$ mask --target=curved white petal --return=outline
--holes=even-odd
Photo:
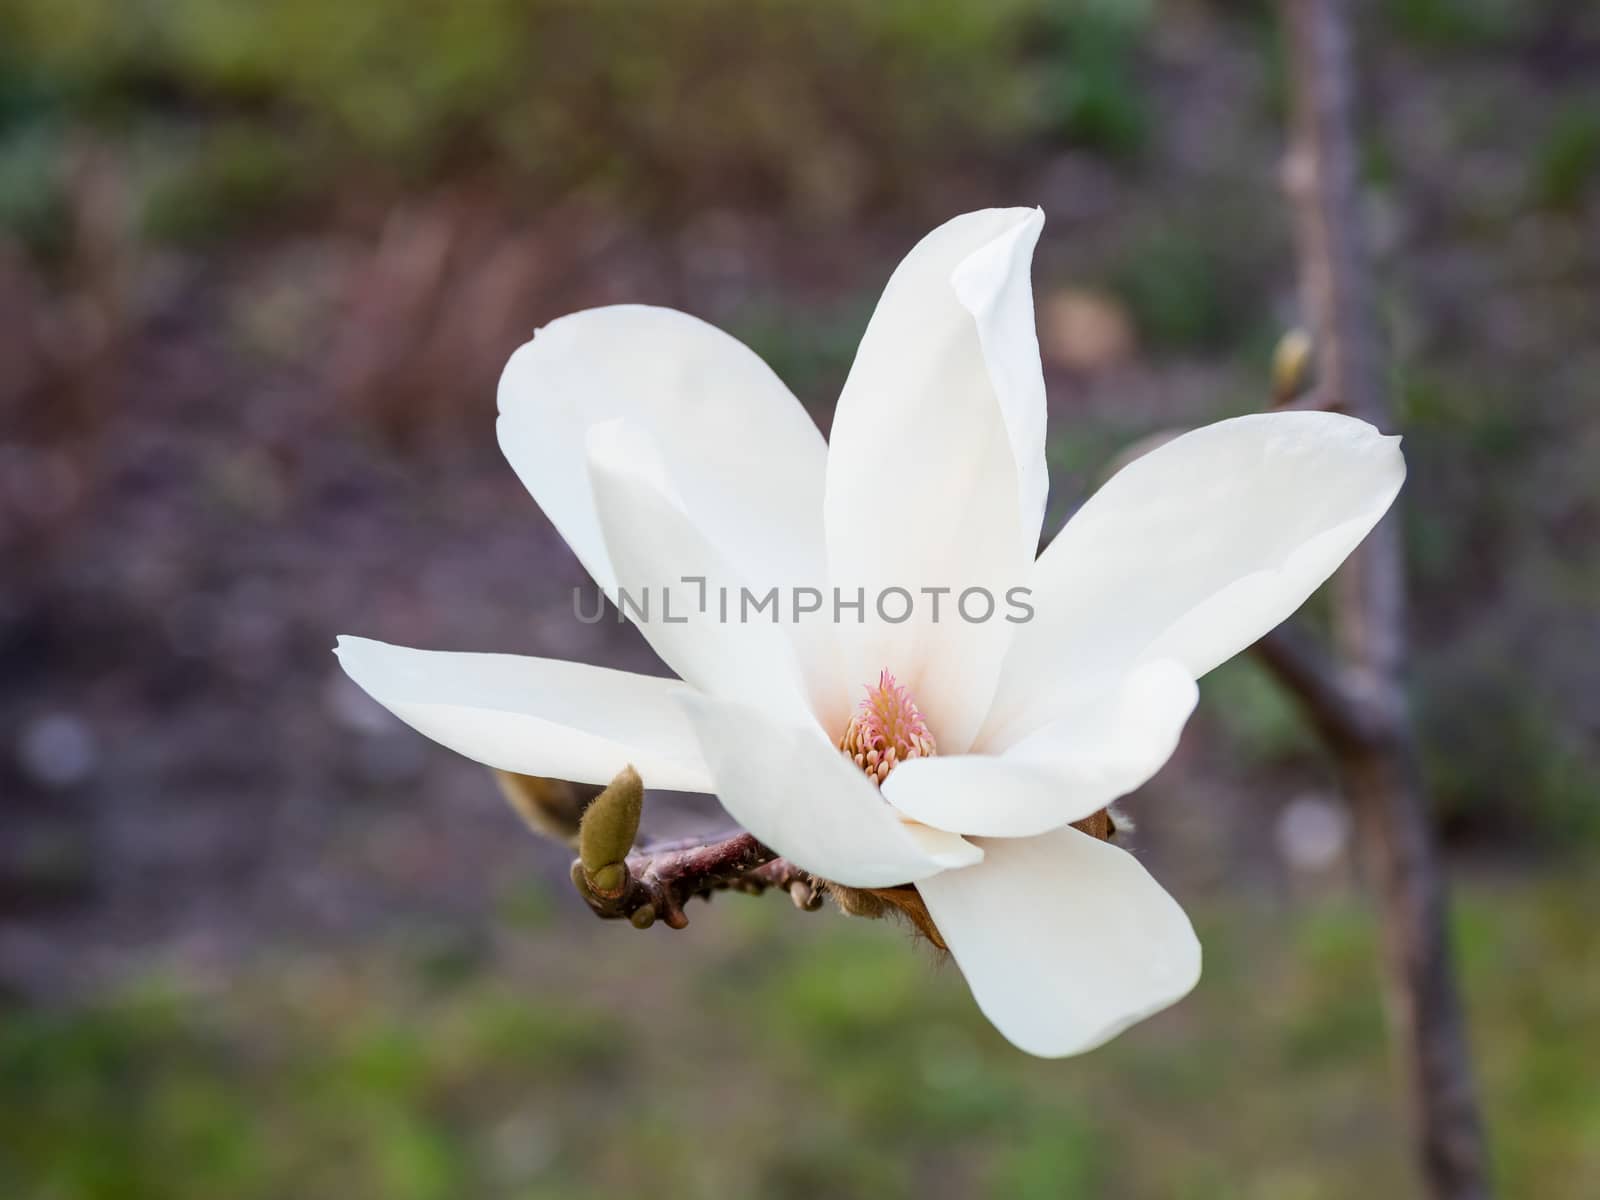
[[[990,386],[1001,409],[1015,469],[1018,492],[1019,532],[1025,557],[1034,557],[1049,491],[1045,449],[1047,405],[1036,326],[1030,273],[1032,256],[1044,224],[1043,210],[1035,208],[972,215],[1005,222],[1003,232],[966,256],[951,274],[950,284],[975,325]]]
[[[783,626],[745,600],[749,580],[735,571],[694,524],[672,485],[652,439],[640,428],[618,419],[592,426],[586,442],[596,512],[617,582],[617,602],[669,667],[696,688],[715,696],[738,699],[798,717],[811,714],[803,671]]]
[[[964,974],[980,1009],[1005,1037],[1022,1050],[1043,1057],[1061,1057],[1094,1049],[1135,1023],[1180,1000],[1198,982],[1201,966],[1201,947],[1183,910],[1130,854],[1068,827],[1034,838],[982,842],[986,858],[976,866],[935,876],[917,884],[934,922]]]
[[[587,783],[606,783],[631,762],[650,788],[709,792],[711,781],[697,742],[674,696],[685,689],[680,680],[643,676],[572,662],[510,655],[419,650],[341,635],[336,651],[342,668],[363,690],[417,731],[467,757],[502,770]]]
[[[905,815],[934,827],[971,836],[1030,837],[1085,818],[1144,784],[1168,761],[1199,696],[1195,682],[1180,664],[1164,660],[1140,666],[1105,700],[1082,704],[999,755],[970,755],[914,759],[897,766],[883,784],[883,795]]]
[[[794,863],[831,881],[854,887],[885,887],[921,880],[949,868],[967,866],[982,859],[982,851],[959,837],[906,822],[884,801],[878,791],[813,724],[791,725],[752,708],[685,692],[679,699],[696,731],[721,803],[743,827]]]
[[[514,353],[503,372],[498,391],[500,445],[520,478],[602,588],[610,593],[617,582],[595,511],[585,466],[585,437],[594,424],[621,418],[642,429],[658,447],[665,472],[697,530],[753,585],[821,584],[825,570],[821,516],[826,447],[820,432],[786,386],[757,355],[733,337],[692,316],[669,309],[628,304],[584,311],[551,322]]]
[[[862,341],[834,418],[827,467],[825,522],[830,580],[849,600],[862,588],[868,608],[860,624],[848,619],[839,628],[842,664],[851,686],[869,683],[886,667],[909,686],[943,746],[966,750],[988,709],[993,683],[1014,626],[1003,620],[1008,589],[1023,584],[1034,555],[1047,487],[1044,452],[1045,406],[1029,279],[1031,256],[1044,218],[1037,209],[971,212],[940,226],[915,247],[891,277]],[[960,593],[971,588],[987,589],[999,612],[987,620],[965,621],[956,609]],[[876,611],[877,596],[891,588],[906,589],[916,605],[910,620],[893,624],[906,605],[893,596],[884,621]],[[945,589],[937,621],[932,619],[935,596],[922,589]],[[980,615],[985,605],[974,595],[968,611]]]
[[[1366,422],[1327,412],[1251,414],[1185,433],[1130,463],[1088,500],[1039,558],[1032,583],[1035,619],[1018,627],[979,744],[1000,749],[1048,721],[1084,682],[1117,676],[1142,660],[1176,658],[1197,678],[1240,651],[1292,613],[1330,575],[1382,517],[1405,479],[1398,437],[1386,437]]]

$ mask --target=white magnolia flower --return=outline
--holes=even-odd
[[[1028,273],[1043,214],[1013,209],[972,212],[939,227],[914,248],[892,277],[865,334],[836,411],[830,444],[774,373],[748,348],[696,318],[661,308],[622,306],[577,313],[548,325],[510,359],[499,388],[499,443],[524,483],[607,594],[678,587],[670,622],[657,605],[636,625],[679,679],[647,677],[552,659],[420,651],[344,637],[337,652],[352,679],[414,728],[474,760],[515,772],[603,784],[631,762],[653,788],[714,792],[740,824],[804,869],[853,888],[914,884],[985,1014],[1019,1048],[1048,1057],[1086,1051],[1185,995],[1199,978],[1201,950],[1185,913],[1128,852],[1069,827],[1146,782],[1170,756],[1198,695],[1195,681],[1288,616],[1338,566],[1388,508],[1405,475],[1397,440],[1351,418],[1314,411],[1244,416],[1187,433],[1129,464],[1093,496],[1036,558],[1046,494],[1045,400]],[[804,619],[719,619],[716,588],[815,588],[868,602]],[[1025,586],[1033,620],[962,620],[952,602],[967,588],[1001,597]],[[899,587],[920,600],[908,621],[883,620],[872,598]],[[684,577],[708,580],[709,604],[685,603]]]

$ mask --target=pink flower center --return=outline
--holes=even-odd
[[[898,763],[913,758],[934,756],[937,752],[936,742],[915,702],[889,671],[882,670],[877,686],[867,686],[865,697],[856,708],[839,743],[839,748],[876,783],[880,783]]]

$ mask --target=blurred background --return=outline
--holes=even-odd
[[[1131,803],[1140,852],[1198,920],[1208,968],[1193,997],[1085,1059],[1040,1063],[1010,1049],[975,1011],[959,975],[894,925],[796,913],[784,898],[719,897],[682,934],[595,923],[564,881],[568,852],[525,835],[483,771],[412,735],[348,685],[328,652],[340,631],[435,648],[517,651],[649,669],[652,657],[629,629],[574,621],[570,595],[582,571],[496,452],[492,392],[504,358],[542,322],[579,307],[631,300],[681,306],[744,337],[790,382],[823,427],[879,288],[923,231],[969,207],[1039,203],[1049,217],[1034,273],[1051,411],[1051,531],[1140,436],[1266,406],[1272,345],[1297,320],[1294,257],[1279,182],[1286,81],[1273,6],[1251,0],[674,0],[278,0],[0,0],[0,1195],[17,1200],[704,1197],[1333,1197],[1407,1195],[1411,1168],[1379,1001],[1373,930],[1328,764],[1291,706],[1247,657],[1213,675],[1176,759]],[[1600,9],[1552,0],[1374,0],[1361,8],[1365,179],[1411,469],[1405,518],[1415,602],[1415,703],[1456,895],[1456,931],[1497,1170],[1505,1194],[1563,1200],[1600,1192],[1600,59]],[[720,826],[710,800],[648,810],[657,829]]]

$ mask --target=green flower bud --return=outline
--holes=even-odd
[[[638,772],[629,764],[595,799],[584,812],[579,829],[579,858],[592,883],[601,869],[610,865],[623,863],[637,835],[643,805],[643,784]]]
[[[1272,396],[1274,404],[1285,404],[1306,392],[1314,380],[1314,345],[1311,337],[1305,330],[1297,328],[1288,331],[1279,340],[1274,350],[1272,364]]]
[[[597,896],[608,899],[621,895],[628,878],[628,868],[622,863],[609,863],[590,873],[588,879],[589,886]]]

